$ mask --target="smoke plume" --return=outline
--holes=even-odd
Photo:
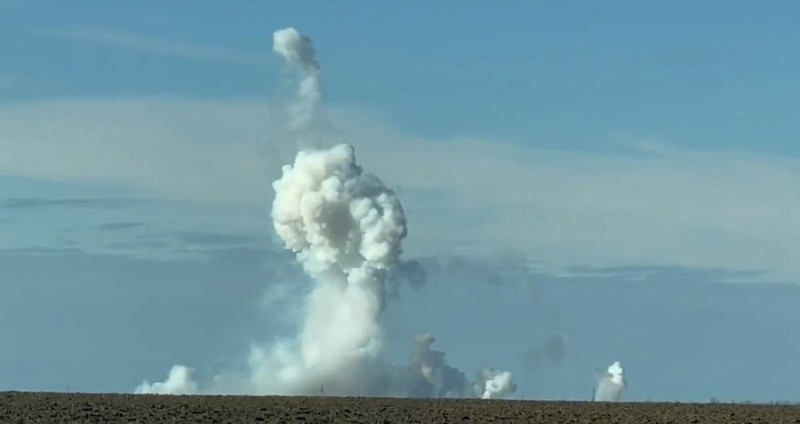
[[[602,376],[600,378],[595,389],[593,399],[594,401],[611,402],[615,402],[620,400],[624,391],[627,387],[627,383],[624,376],[624,370],[619,361],[615,361],[610,367],[609,365],[607,372]]]
[[[292,252],[313,284],[304,301],[304,311],[296,336],[267,345],[252,345],[245,372],[218,375],[203,393],[378,396],[443,397],[447,396],[493,398],[506,396],[517,390],[510,373],[491,369],[482,370],[473,384],[461,371],[444,363],[444,353],[430,349],[434,339],[431,335],[419,336],[408,366],[391,365],[385,358],[382,320],[387,294],[387,278],[394,268],[413,281],[424,281],[425,271],[420,265],[401,261],[402,243],[407,234],[407,223],[400,200],[378,177],[365,172],[356,160],[355,148],[348,144],[336,144],[327,148],[307,148],[298,152],[292,164],[283,166],[281,177],[273,182],[274,196],[271,215],[274,230],[286,249]],[[322,95],[318,64],[312,41],[291,27],[274,32],[274,50],[303,74],[296,100],[287,110],[291,118],[287,134],[297,134],[312,126]],[[191,368],[176,364],[166,382],[150,384],[145,380],[135,393],[199,393]]]
[[[405,219],[400,201],[375,177],[364,173],[356,163],[354,148],[348,145],[338,145],[328,150],[300,151],[294,165],[284,167],[282,178],[273,184],[276,193],[272,214],[275,231],[289,249],[296,253],[306,272],[317,282],[307,301],[307,314],[295,347],[297,351],[286,357],[278,355],[257,367],[256,374],[266,376],[277,372],[278,388],[289,387],[302,393],[326,383],[348,393],[356,389],[344,380],[359,379],[363,363],[375,360],[380,349],[382,336],[380,318],[384,308],[384,280],[387,272],[397,260],[401,252],[401,241],[407,235]],[[268,390],[274,387],[261,387]]]
[[[295,103],[290,106],[289,115],[289,124],[290,130],[300,130],[311,123],[324,96],[324,91],[321,84],[320,73],[321,68],[316,58],[316,50],[311,39],[299,33],[296,29],[290,27],[276,31],[273,35],[273,50],[278,54],[289,64],[299,69],[302,75]]]

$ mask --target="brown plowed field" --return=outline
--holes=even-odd
[[[450,423],[454,422],[489,423],[677,423],[800,423],[800,407],[763,405],[619,403],[508,401],[335,398],[214,396],[159,396],[149,395],[16,393],[0,393],[0,423],[64,422],[125,423],[165,422],[176,423],[206,422],[211,423],[330,423]]]

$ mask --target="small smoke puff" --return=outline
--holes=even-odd
[[[287,62],[298,65],[308,72],[318,70],[320,66],[316,59],[316,51],[312,41],[309,37],[300,34],[293,26],[273,32],[273,47],[274,51],[282,56]]]
[[[197,385],[194,380],[194,369],[180,365],[175,365],[170,370],[166,381],[162,382],[158,382],[151,384],[146,380],[134,390],[136,394],[171,394],[175,395],[188,394],[197,394]]]
[[[611,366],[609,366],[607,371],[600,379],[595,390],[593,401],[615,402],[620,400],[624,391],[627,387],[627,383],[624,376],[624,370],[619,361],[615,361]]]
[[[481,399],[497,399],[504,398],[517,391],[517,385],[512,379],[512,374],[507,371],[501,371],[491,368],[483,369],[479,375],[475,387],[476,392],[480,393]]]

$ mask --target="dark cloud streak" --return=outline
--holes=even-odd
[[[141,222],[112,222],[104,224],[98,226],[97,229],[104,231],[111,231],[128,229],[142,226],[145,223]]]
[[[154,199],[98,198],[63,198],[59,199],[45,198],[13,198],[0,201],[0,209],[32,209],[54,207],[73,207],[93,209],[119,209],[133,207],[141,204],[154,202]]]
[[[255,242],[254,238],[249,236],[217,233],[195,232],[184,232],[177,235],[178,240],[186,244],[205,245],[217,245],[240,244],[246,244]]]

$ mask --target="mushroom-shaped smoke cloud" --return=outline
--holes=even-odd
[[[293,252],[312,282],[311,290],[305,299],[303,314],[294,337],[265,346],[254,345],[249,355],[246,375],[234,373],[216,376],[215,386],[203,392],[297,395],[316,395],[323,388],[326,395],[439,397],[448,396],[496,398],[512,393],[516,388],[508,372],[483,370],[475,384],[469,382],[461,371],[444,363],[444,353],[432,350],[433,336],[427,335],[419,337],[409,368],[391,365],[384,357],[384,331],[381,320],[385,305],[387,276],[400,262],[403,240],[407,234],[406,219],[399,198],[375,176],[366,173],[356,161],[355,148],[348,144],[337,144],[327,148],[304,149],[298,152],[293,164],[283,166],[281,177],[272,184],[275,192],[271,216],[274,229],[286,249]],[[322,96],[316,52],[310,39],[290,27],[274,33],[274,50],[290,64],[300,69],[303,75],[296,103],[289,108],[291,134],[299,133],[311,125]],[[174,366],[166,382],[150,384],[145,381],[136,391],[140,393],[186,393],[197,392],[190,367]],[[406,266],[401,268],[418,278],[422,269]]]

